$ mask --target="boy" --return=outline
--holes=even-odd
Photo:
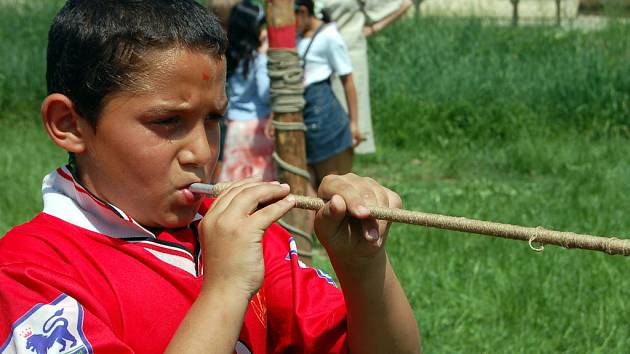
[[[48,96],[42,101],[41,116],[51,140],[71,154],[71,162],[46,176],[43,183],[44,211],[27,223],[13,229],[0,240],[0,353],[103,353],[225,353],[308,352],[398,353],[419,351],[419,337],[412,311],[392,270],[383,247],[388,225],[368,218],[364,205],[399,206],[400,198],[374,181],[353,175],[328,177],[322,184],[318,195],[331,201],[316,216],[315,229],[336,270],[343,292],[338,290],[324,273],[299,265],[295,244],[286,233],[273,223],[294,206],[288,186],[251,179],[237,182],[212,203],[187,189],[191,183],[208,181],[216,160],[220,118],[226,109],[225,84],[225,37],[216,20],[192,0],[70,0],[58,14],[50,30],[47,65]]]

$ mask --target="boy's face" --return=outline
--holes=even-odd
[[[84,131],[85,151],[76,155],[81,181],[95,195],[117,206],[144,226],[173,228],[186,225],[194,218],[202,199],[188,190],[189,184],[197,182],[208,183],[215,165],[219,147],[219,118],[223,115],[227,105],[225,90],[225,61],[212,58],[204,53],[174,49],[151,54],[148,60],[152,67],[145,75],[138,78],[139,93],[122,92],[114,93],[106,98],[96,129],[92,129],[83,119],[80,123]]]

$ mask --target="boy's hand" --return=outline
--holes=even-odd
[[[384,255],[383,249],[390,223],[383,221],[378,221],[369,217],[368,207],[374,206],[399,208],[402,204],[399,196],[390,190],[382,186],[372,179],[351,174],[342,176],[330,175],[324,178],[318,190],[318,196],[329,200],[324,208],[317,212],[315,222],[315,231],[318,238],[327,251],[333,263],[346,269],[353,269],[362,270],[378,256]]]
[[[218,197],[199,225],[200,239],[202,244],[204,267],[204,287],[210,287],[235,296],[242,295],[252,297],[262,285],[264,274],[264,267],[262,247],[262,237],[266,229],[290,210],[295,204],[293,197],[287,197],[289,193],[289,186],[276,183],[260,182],[260,178],[250,178],[233,184]]]
[[[318,238],[327,250],[342,290],[347,310],[347,327],[348,351],[352,353],[420,353],[419,333],[412,309],[384,251],[383,245],[386,239],[389,225],[386,221],[377,221],[368,217],[369,211],[365,207],[401,207],[400,197],[371,179],[350,174],[342,176],[331,175],[324,178],[318,192],[319,196],[330,200],[316,213],[315,230]]]

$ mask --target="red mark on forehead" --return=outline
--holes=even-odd
[[[209,76],[208,73],[204,72],[202,74],[202,78],[204,81],[208,81],[209,80]]]

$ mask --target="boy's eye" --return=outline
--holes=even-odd
[[[153,121],[153,124],[160,125],[168,126],[169,125],[173,125],[177,123],[178,123],[179,119],[176,117],[166,117],[168,118],[164,118],[158,119]]]

